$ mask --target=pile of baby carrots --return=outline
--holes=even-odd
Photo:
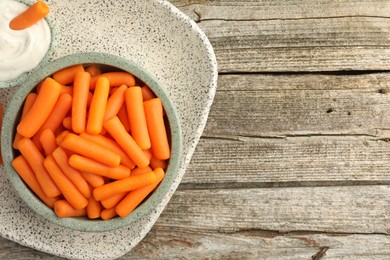
[[[153,191],[163,179],[171,153],[165,121],[165,115],[161,101],[150,89],[128,72],[118,71],[103,72],[97,64],[86,66],[80,64],[63,69],[44,79],[26,98],[22,109],[21,118],[17,126],[13,147],[21,153],[12,162],[13,167],[28,186],[48,207],[52,208],[58,217],[71,217],[86,216],[91,219],[110,219],[117,216],[126,217]]]

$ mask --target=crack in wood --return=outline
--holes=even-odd
[[[326,246],[324,247],[320,247],[320,249],[316,254],[312,256],[312,260],[318,260],[322,258],[326,255],[326,253],[329,248],[330,247],[326,247]]]
[[[390,181],[352,181],[310,181],[298,182],[294,181],[282,182],[245,182],[239,183],[235,182],[217,183],[181,183],[177,190],[185,191],[186,190],[216,190],[227,189],[231,190],[246,189],[255,189],[278,188],[287,188],[310,187],[334,187],[357,186],[367,186],[386,185],[390,185]]]

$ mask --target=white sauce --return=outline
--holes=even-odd
[[[0,0],[0,81],[5,81],[15,79],[23,73],[35,68],[43,58],[47,52],[49,48],[51,40],[51,33],[50,28],[45,19],[42,19],[32,26],[23,30],[13,30],[9,28],[9,22],[15,17],[24,11],[29,7],[24,4],[13,0]]]

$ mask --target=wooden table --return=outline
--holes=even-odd
[[[215,49],[220,73],[217,92],[207,125],[182,183],[153,229],[142,242],[122,259],[339,259],[390,259],[390,73],[390,0],[317,0],[268,0],[258,1],[230,0],[208,1],[177,0],[171,2],[196,21],[208,36]],[[58,258],[0,239],[0,259]]]

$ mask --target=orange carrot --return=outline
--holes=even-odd
[[[156,177],[154,172],[150,172],[141,175],[133,176],[120,180],[115,181],[96,188],[94,189],[93,194],[96,200],[100,201],[108,198],[116,194],[137,189],[146,186],[155,182],[156,181]]]
[[[131,176],[135,176],[150,172],[154,171],[153,170],[150,166],[148,166],[144,168],[139,168],[137,167],[131,171]]]
[[[38,149],[30,139],[24,138],[18,142],[18,148],[21,153],[27,161],[30,166],[34,172],[40,185],[46,196],[51,197],[55,197],[60,196],[61,192],[46,170],[44,166],[44,156],[40,153]]]
[[[144,153],[149,160],[151,160],[152,156],[152,152],[151,149],[146,149],[148,150],[143,150]]]
[[[86,139],[97,143],[119,154],[121,158],[121,164],[125,165],[131,169],[133,169],[135,166],[134,162],[132,161],[124,151],[115,141],[110,138],[100,135],[90,135],[86,133],[81,133],[80,136],[81,137]]]
[[[77,72],[74,77],[73,93],[72,112],[72,128],[75,133],[79,133],[84,132],[86,125],[87,105],[89,92],[90,74],[86,72],[82,71],[83,72]]]
[[[69,115],[67,118],[66,116],[63,120],[63,122],[62,122],[64,127],[68,130],[72,130],[72,119]]]
[[[44,159],[44,165],[46,169],[54,181],[57,185],[66,200],[76,209],[80,209],[84,208],[88,205],[88,201],[65,175],[54,159],[52,155],[50,155]]]
[[[50,155],[57,147],[56,138],[52,130],[48,128],[49,129],[45,129],[41,134],[39,139],[44,151],[46,156]]]
[[[130,124],[128,118],[127,110],[125,104],[120,108],[120,109],[117,115],[120,120],[120,121],[123,125],[127,133],[128,132],[130,131]]]
[[[105,183],[104,177],[98,175],[85,172],[81,172],[82,175],[85,180],[94,188],[104,185]]]
[[[44,130],[49,129],[55,132],[59,127],[62,123],[63,120],[67,114],[70,110],[72,105],[72,96],[68,94],[61,94],[48,117],[37,132],[33,138],[34,143],[36,143],[35,139],[36,140],[39,140],[41,134]]]
[[[81,171],[90,173],[106,177],[113,179],[122,179],[126,178],[130,176],[130,170],[128,167],[121,165],[114,167],[109,167],[94,160],[75,154],[69,158],[69,163],[72,167]]]
[[[167,165],[168,164],[166,160],[160,160],[156,158],[153,155],[150,161],[150,165],[152,169],[161,168],[166,171]]]
[[[144,101],[152,99],[156,97],[150,88],[146,85],[145,84],[142,88],[141,86],[143,101]]]
[[[54,203],[54,211],[57,216],[61,218],[70,217],[77,217],[86,216],[87,212],[87,210],[86,208],[78,209],[73,208],[66,200],[60,200]]]
[[[89,219],[95,219],[100,217],[101,211],[101,206],[100,202],[96,201],[92,195],[89,199],[89,201],[87,207],[87,215]]]
[[[23,180],[28,186],[45,204],[51,208],[53,208],[54,204],[58,199],[57,197],[55,198],[51,198],[46,196],[41,187],[33,171],[28,163],[25,158],[21,155],[17,157],[12,161],[12,165],[16,171]]]
[[[61,92],[61,94],[68,94],[72,96],[73,94],[73,87],[69,86],[66,86],[62,85]]]
[[[127,192],[123,192],[114,195],[106,199],[100,201],[102,206],[107,209],[109,209],[114,207],[129,193]]]
[[[108,166],[113,167],[119,166],[121,158],[119,154],[101,145],[72,133],[69,133],[64,139],[60,145],[62,147],[69,150],[99,162]]]
[[[118,87],[122,85],[126,85],[126,86],[130,87],[135,85],[135,79],[133,75],[127,72],[109,72],[94,76],[91,79],[90,88],[94,90],[96,82],[99,77],[105,77],[109,80],[111,88],[112,87]]]
[[[131,134],[135,141],[142,150],[150,149],[151,144],[148,131],[143,104],[142,92],[140,87],[136,86],[127,89],[125,93],[125,100],[129,121]]]
[[[117,214],[115,210],[115,208],[111,208],[113,209],[106,209],[102,210],[101,214],[101,218],[104,220],[108,220],[114,218]]]
[[[22,119],[17,127],[17,132],[23,136],[27,138],[34,136],[49,116],[55,105],[60,95],[61,87],[59,83],[54,80],[50,78],[46,78],[43,84],[41,91],[38,95],[36,100],[31,108],[23,119]]]
[[[76,73],[79,72],[83,72],[84,70],[83,66],[79,64],[80,65],[76,65],[65,68],[53,74],[53,78],[58,82],[63,85],[67,85],[74,82]]]
[[[116,116],[124,103],[125,98],[124,100],[125,91],[127,90],[127,86],[126,85],[122,85],[116,89],[111,95],[108,100],[104,117],[104,121],[106,121],[114,116]]]
[[[96,65],[90,65],[92,66],[88,66],[85,70],[87,72],[92,76],[90,77],[93,77],[101,74],[102,72],[100,68]]]
[[[160,160],[165,160],[170,158],[170,148],[169,144],[166,130],[163,117],[163,109],[161,101],[158,97],[144,102],[145,113],[151,142],[153,155]]]
[[[37,97],[37,94],[35,93],[29,93],[26,98],[24,104],[22,112],[21,119],[23,119],[31,108],[35,101]],[[24,137],[17,133],[16,134],[13,143],[13,148],[16,149],[17,149],[17,143]]]
[[[58,146],[60,146],[62,142],[65,138],[70,132],[71,131],[65,130],[57,134],[56,138],[56,142]]]
[[[48,6],[43,2],[42,1],[38,1],[31,6],[23,12],[11,20],[9,26],[12,30],[22,30],[30,27],[42,19],[48,14],[50,10]]]
[[[158,168],[154,170],[154,171],[156,178],[155,182],[149,185],[129,192],[126,196],[115,208],[118,215],[123,218],[127,216],[146,198],[157,186],[162,180],[163,179],[165,174],[163,170],[160,168]]]
[[[101,132],[105,113],[109,92],[110,85],[108,79],[104,77],[99,77],[96,83],[96,87],[93,95],[89,111],[86,129],[86,132],[90,134],[98,134]]]
[[[130,135],[126,131],[124,127],[120,121],[118,117],[115,116],[107,121],[103,124],[105,128],[108,132],[116,141],[122,148],[136,165],[141,168],[148,166],[150,162],[149,160]]]
[[[83,195],[83,196],[87,198],[91,197],[91,190],[87,182],[83,176],[82,176],[81,172],[70,166],[68,162],[68,156],[63,148],[59,147],[53,151],[52,155],[58,165],[64,173],[69,179]]]

